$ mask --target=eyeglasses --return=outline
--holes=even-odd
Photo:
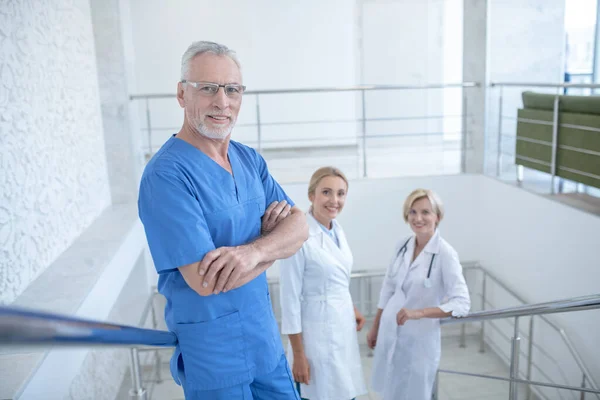
[[[242,95],[246,88],[245,86],[237,84],[229,84],[221,85],[216,83],[204,82],[195,82],[184,80],[182,80],[181,83],[190,85],[194,88],[196,92],[205,97],[211,97],[216,95],[222,86],[227,97],[232,98],[238,98]]]

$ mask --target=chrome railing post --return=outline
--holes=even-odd
[[[463,125],[461,143],[461,173],[466,173],[467,157],[468,135],[469,118],[468,113],[468,104],[467,97],[465,94],[465,90],[463,87],[462,91],[463,107],[462,113],[463,111]]]
[[[586,376],[584,372],[582,379],[582,382],[581,387],[584,388],[586,387]],[[585,400],[585,393],[587,392],[581,391],[580,394],[580,400]]]
[[[498,145],[497,154],[497,163],[496,177],[500,177],[501,173],[501,169],[502,147],[502,128],[503,96],[503,86],[499,86],[500,89],[499,96],[498,123],[498,132],[497,147]]]
[[[510,400],[518,400],[518,384],[514,379],[518,379],[519,369],[520,344],[519,329],[519,317],[515,317],[514,330],[514,335],[512,339],[511,351],[510,374]]]
[[[133,398],[143,400],[147,400],[147,392],[142,386],[141,372],[140,370],[138,349],[134,347],[130,349],[130,372],[131,376],[132,388],[129,392],[130,398]]]
[[[156,378],[156,382],[158,383],[162,382],[161,371],[161,363],[160,352],[158,348],[155,351],[155,358]],[[156,312],[154,306],[154,300],[155,296],[152,292],[150,299],[150,309],[153,329],[157,329],[157,321]]]
[[[560,99],[558,94],[554,97],[553,114],[552,136],[551,171],[551,194],[555,194],[555,190],[556,164],[556,158],[558,143],[559,114],[559,105]]]
[[[366,138],[366,110],[365,89],[361,90],[362,108],[362,146],[363,168],[363,176],[365,179],[368,175],[367,168],[367,161]]]
[[[487,274],[484,269],[483,271],[482,292],[482,308],[481,306],[482,311],[484,311],[486,307],[486,288]],[[485,350],[485,321],[481,320],[480,339],[480,347],[479,352],[484,354]]]
[[[365,276],[367,277],[363,277],[363,278],[368,280],[367,290],[368,302],[368,309],[367,313],[364,317],[371,319],[375,314],[376,316],[376,306],[374,309],[373,304],[372,294],[373,277],[371,276]],[[372,349],[367,346],[368,350],[367,351],[367,357],[373,357],[374,353]]]
[[[527,377],[527,381],[531,381],[532,376],[533,358],[533,346],[534,336],[533,338],[534,330],[534,316],[531,316],[530,318],[529,333],[528,354]],[[531,385],[527,385],[527,394],[526,396],[527,400],[531,400],[532,390]]]
[[[461,324],[461,331],[459,347],[462,348],[466,348],[466,324]]]
[[[362,277],[358,279],[359,293],[359,302],[358,300],[359,308],[358,306],[359,312],[363,313],[363,316],[367,315],[366,314],[365,309],[365,297],[364,293],[365,291],[364,287],[365,287],[364,283],[365,279],[366,278]]]
[[[466,348],[466,324],[461,324],[461,330],[459,343],[459,347],[462,348]],[[465,278],[466,280],[466,277]]]
[[[555,328],[559,333],[565,343],[580,369],[585,376],[586,382],[588,382],[592,388],[596,389],[600,388],[600,386],[594,379],[589,370],[583,361],[581,357],[573,345],[570,339],[564,330],[565,329],[559,329]],[[600,395],[596,393],[596,399],[600,400]]]
[[[367,289],[368,301],[368,315],[370,316],[374,315],[373,303],[372,294],[372,277],[368,276],[370,277],[367,277],[368,281]]]
[[[257,94],[255,95],[256,99],[256,112],[257,134],[257,150],[261,155],[262,151],[262,140],[261,123],[260,106],[259,99],[259,95]]]

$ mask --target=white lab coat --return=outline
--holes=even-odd
[[[431,398],[434,381],[439,364],[441,351],[439,319],[425,318],[418,320],[409,320],[402,326],[397,326],[396,315],[401,308],[416,309],[438,307],[454,316],[465,316],[470,310],[470,298],[457,253],[437,231],[411,265],[411,260],[414,253],[415,243],[414,235],[408,242],[406,252],[402,255],[399,251],[408,238],[404,238],[396,248],[393,260],[386,273],[380,295],[378,308],[383,309],[376,345],[372,373],[372,385],[374,390],[383,394],[383,400],[427,400]],[[424,284],[433,253],[435,256],[430,275],[431,287],[427,289]],[[444,299],[448,300],[442,305]]]
[[[334,228],[339,240],[339,248],[330,236],[326,234],[311,214],[307,214],[309,229],[309,237],[300,250],[293,256],[280,263],[280,282],[282,317],[282,334],[302,333],[305,352],[310,368],[310,385],[301,384],[301,397],[313,400],[349,400],[367,392],[361,364],[353,303],[349,292],[350,276],[353,258],[341,226],[334,220]],[[288,360],[293,367],[293,353],[288,345]]]

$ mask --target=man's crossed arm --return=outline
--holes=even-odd
[[[237,288],[247,283],[259,275],[273,264],[275,260],[290,257],[300,248],[308,236],[308,228],[305,215],[299,208],[290,206],[285,200],[281,202],[273,202],[267,209],[262,219],[262,235],[254,241],[245,245],[230,247],[221,247],[207,253],[202,260],[179,268],[187,284],[198,293],[203,296],[215,294]]]

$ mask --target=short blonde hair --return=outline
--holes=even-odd
[[[427,189],[417,189],[409,194],[404,203],[403,209],[403,213],[404,221],[408,224],[408,216],[411,208],[416,201],[423,198],[427,198],[430,202],[433,210],[438,217],[438,224],[441,222],[444,216],[444,209],[443,204],[441,200],[437,194],[431,190]]]
[[[315,194],[316,189],[318,185],[322,179],[329,176],[333,176],[341,178],[346,184],[347,189],[349,185],[346,177],[342,171],[337,168],[330,166],[325,166],[327,167],[322,167],[316,170],[313,174],[310,180],[308,189],[308,193],[309,197]]]

